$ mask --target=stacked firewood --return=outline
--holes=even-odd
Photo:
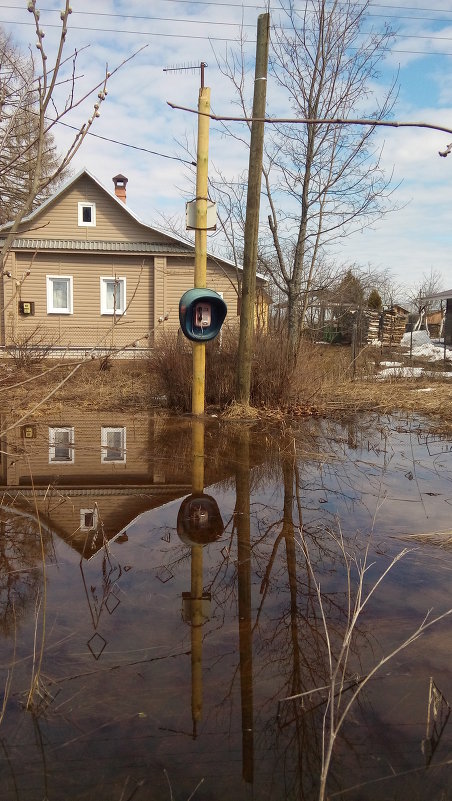
[[[380,317],[379,334],[378,339],[385,345],[399,345],[405,332],[406,322],[407,318],[405,314],[401,314],[397,313],[392,310],[385,310]]]

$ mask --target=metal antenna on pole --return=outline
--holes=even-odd
[[[201,88],[205,87],[204,80],[205,68],[209,65],[203,61],[198,64],[176,65],[169,67],[163,68],[163,72],[176,72],[189,71],[193,73],[198,70],[200,70],[201,80]]]

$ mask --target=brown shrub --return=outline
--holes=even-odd
[[[308,342],[303,343],[296,368],[292,370],[289,365],[285,333],[274,333],[270,335],[257,334],[254,340],[251,380],[250,402],[252,406],[268,408],[285,408],[293,401],[307,400],[319,391],[325,380],[325,369],[321,361],[327,349]],[[161,337],[150,357],[150,367],[157,394],[165,395],[168,408],[180,411],[191,411],[192,351],[190,344],[172,332]],[[227,406],[235,399],[238,350],[238,332],[225,328],[220,338],[206,344],[206,404],[221,407]],[[335,380],[343,368],[332,362],[335,366],[333,373]]]
[[[149,365],[151,373],[151,381],[156,396],[164,396],[167,406],[173,410],[182,411],[189,411],[191,407],[192,355],[192,350],[190,345],[184,337],[173,332],[161,334],[149,357]]]

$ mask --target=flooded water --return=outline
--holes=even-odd
[[[53,418],[8,430],[8,418],[1,420],[0,503],[0,760],[2,801],[169,801],[316,800],[451,799],[452,614],[428,624],[452,609],[452,441],[430,432],[425,420],[369,416],[343,424],[311,420],[278,428],[147,415],[85,414],[64,408]]]

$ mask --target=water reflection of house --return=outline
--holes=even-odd
[[[121,413],[83,413],[79,411],[66,410],[47,418],[46,422],[38,421],[13,429],[2,442],[0,466],[1,496],[4,504],[19,512],[40,513],[43,524],[65,540],[85,558],[99,551],[104,542],[125,533],[128,524],[144,511],[154,508],[190,492],[190,479],[183,462],[174,459],[174,450],[170,459],[166,450],[155,445],[159,441],[161,424],[159,418],[147,414],[133,415]]]
[[[140,514],[187,495],[192,492],[192,466],[193,460],[192,419],[168,418],[152,412],[139,414],[83,411],[66,408],[50,416],[10,429],[0,442],[0,507],[33,517],[38,509],[43,527],[53,532],[70,544],[78,553],[87,558],[96,553],[105,542],[125,535],[128,527]],[[230,431],[213,418],[205,424],[205,484],[209,485],[231,476],[238,457],[231,445]],[[8,428],[7,418],[0,419],[0,431]],[[259,461],[259,448],[254,458]]]

